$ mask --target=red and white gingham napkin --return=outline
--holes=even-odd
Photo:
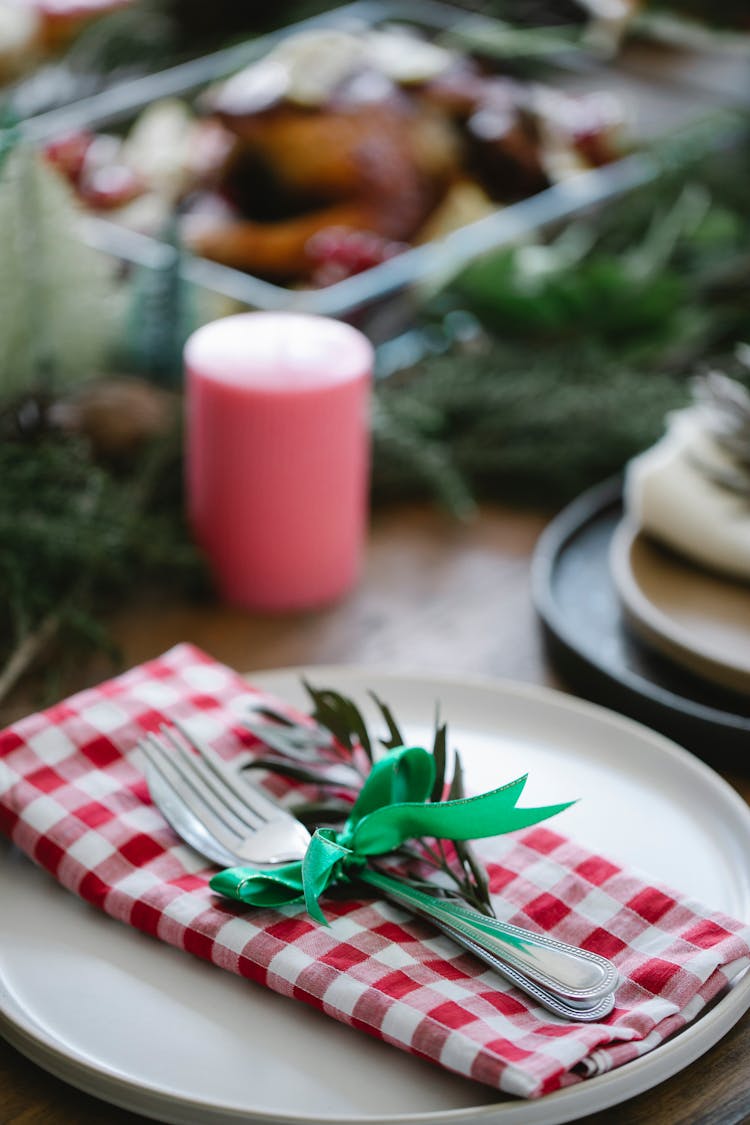
[[[0,735],[0,829],[67,888],[115,918],[286,995],[309,1003],[339,1020],[458,1073],[516,1095],[535,1097],[620,1065],[652,1049],[695,1017],[750,960],[750,927],[691,902],[677,892],[649,883],[543,826],[481,844],[501,916],[614,959],[623,978],[614,1012],[599,1024],[570,1024],[554,1018],[434,929],[389,903],[367,899],[324,902],[331,928],[320,927],[300,908],[261,911],[217,898],[207,885],[214,869],[179,841],[150,801],[136,744],[141,733],[175,717],[186,721],[225,754],[252,747],[253,739],[238,723],[252,690],[240,676],[189,645],[178,646],[160,658],[17,723]]]

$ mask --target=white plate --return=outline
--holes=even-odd
[[[116,1104],[163,1121],[199,1125],[233,1122],[418,1125],[558,1125],[623,1101],[678,1072],[718,1041],[750,1006],[750,973],[683,1033],[650,1054],[615,1071],[533,1102],[499,1100],[489,1088],[461,1079],[337,1023],[313,1009],[252,984],[129,929],[74,898],[7,846],[0,860],[0,1027],[9,1041],[42,1066],[76,1086]],[[485,680],[456,680],[352,668],[314,668],[305,673],[318,686],[334,686],[365,703],[368,687],[389,703],[413,742],[429,736],[438,699],[454,745],[462,749],[471,788],[488,788],[528,770],[531,775],[525,795],[530,804],[582,798],[555,821],[560,830],[740,918],[750,918],[750,809],[721,778],[698,760],[647,729],[597,707],[545,689]],[[252,681],[299,705],[304,702],[299,669],[253,674]]]

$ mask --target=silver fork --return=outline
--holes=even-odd
[[[311,836],[297,819],[237,773],[209,747],[197,741],[182,725],[175,724],[182,737],[163,724],[160,737],[150,733],[138,743],[147,761],[146,775],[152,798],[176,833],[203,856],[224,867],[249,865],[268,868],[303,858]],[[579,1021],[601,1020],[612,1010],[618,974],[613,964],[601,956],[482,915],[468,907],[460,907],[423,893],[415,905],[412,891],[406,896],[396,879],[367,867],[357,877],[389,899],[422,916],[558,1016]]]

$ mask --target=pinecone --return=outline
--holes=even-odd
[[[167,434],[177,423],[180,396],[157,387],[143,379],[123,376],[100,379],[85,386],[69,399],[58,402],[53,409],[54,422],[65,431],[80,433],[90,441],[94,457],[104,459],[126,459],[135,454],[142,445],[150,439]]]

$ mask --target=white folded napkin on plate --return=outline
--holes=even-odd
[[[732,578],[750,580],[750,499],[734,492],[716,481],[715,474],[736,474],[736,466],[707,429],[704,412],[700,406],[692,406],[669,415],[665,436],[652,447],[631,461],[627,467],[624,488],[625,509],[629,517],[645,532],[680,554],[701,565]]]

